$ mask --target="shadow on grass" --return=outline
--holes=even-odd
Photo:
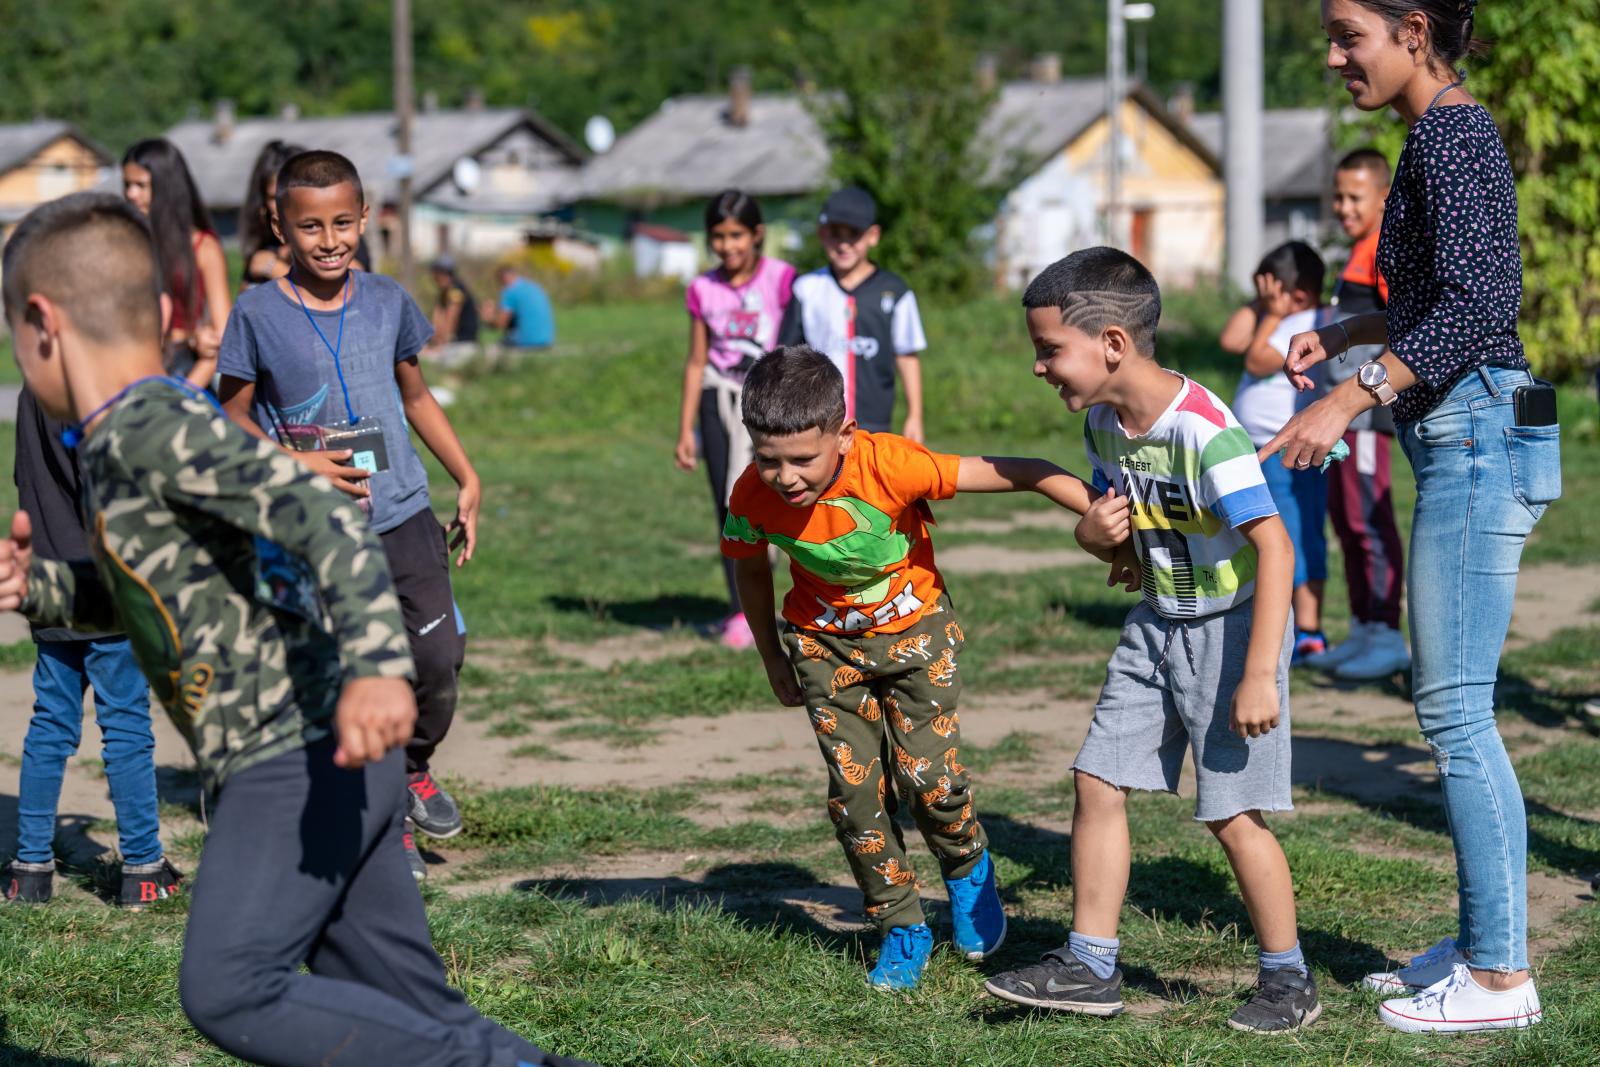
[[[652,902],[667,911],[681,904],[712,904],[757,926],[773,925],[811,937],[830,950],[858,954],[861,931],[852,928],[865,925],[860,892],[854,886],[839,886],[821,882],[808,869],[786,862],[747,862],[724,864],[708,869],[703,882],[677,877],[531,879],[514,884],[514,890],[542,892],[554,897],[580,900],[594,908],[626,901]]]
[[[729,610],[728,601],[699,595],[678,594],[664,595],[642,600],[610,601],[596,597],[583,597],[555,594],[544,598],[545,604],[558,612],[588,616],[596,621],[610,621],[652,629],[663,629],[676,625],[696,626],[714,622],[726,616]]]
[[[1047,612],[1071,617],[1091,628],[1121,632],[1133,602],[1125,600],[1054,598],[1046,606]]]
[[[76,1058],[61,1057],[43,1054],[34,1050],[22,1048],[11,1044],[8,1039],[9,1028],[5,1015],[0,1012],[0,1067],[94,1067],[89,1061]]]

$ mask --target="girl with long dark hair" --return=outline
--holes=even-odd
[[[707,245],[718,260],[718,266],[696,277],[687,288],[686,302],[690,320],[689,350],[684,372],[676,462],[683,471],[694,471],[701,453],[705,457],[720,534],[733,484],[751,460],[752,446],[739,414],[744,375],[775,343],[791,294],[795,270],[789,263],[763,256],[765,230],[761,209],[755,197],[731,188],[716,195],[705,208]],[[731,560],[722,560],[732,611],[721,627],[721,641],[730,648],[749,648],[754,640],[739,602]],[[695,432],[697,413],[699,421],[698,445]]]
[[[240,247],[243,258],[242,287],[246,288],[282,277],[289,272],[290,262],[286,247],[274,231],[273,214],[278,171],[289,158],[305,150],[301,146],[274,139],[266,143],[257,155],[241,211],[239,229]]]
[[[125,152],[121,164],[125,197],[149,218],[159,265],[172,308],[167,337],[168,369],[202,388],[210,387],[216,368],[221,335],[231,308],[225,254],[181,152],[170,142],[161,138],[138,141]]]
[[[1517,329],[1522,283],[1515,183],[1506,151],[1491,116],[1470,94],[1456,65],[1480,47],[1471,34],[1477,0],[1322,0],[1330,67],[1342,76],[1355,105],[1370,112],[1392,107],[1410,127],[1384,214],[1376,259],[1390,290],[1387,308],[1292,337],[1285,369],[1298,387],[1309,388],[1308,369],[1362,344],[1383,344],[1387,350],[1295,417],[1259,452],[1263,459],[1281,450],[1286,467],[1316,468],[1355,416],[1380,405],[1390,406],[1417,484],[1408,585],[1414,661],[1413,697],[1421,730],[1434,756],[1457,860],[1459,921],[1457,933],[1395,971],[1367,976],[1367,987],[1404,995],[1383,1002],[1379,1018],[1400,1030],[1444,1032],[1527,1027],[1543,1018],[1527,958],[1527,825],[1521,791],[1495,722],[1494,693],[1499,657],[1509,626],[1522,547],[1538,518],[1560,494],[1560,445],[1553,390],[1532,378]]]

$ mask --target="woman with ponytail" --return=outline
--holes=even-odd
[[[1457,933],[1395,971],[1367,976],[1367,987],[1397,995],[1378,1009],[1383,1022],[1405,1031],[1457,1032],[1532,1026],[1543,1017],[1527,958],[1527,825],[1521,791],[1495,722],[1494,693],[1499,657],[1509,626],[1522,547],[1537,520],[1560,493],[1560,458],[1553,389],[1531,377],[1518,332],[1522,280],[1515,179],[1491,115],[1469,93],[1459,63],[1482,48],[1471,34],[1477,0],[1322,0],[1330,67],[1342,76],[1356,107],[1372,112],[1391,107],[1410,127],[1384,213],[1377,258],[1390,290],[1388,308],[1292,337],[1285,369],[1299,388],[1310,388],[1309,368],[1359,345],[1385,344],[1383,354],[1294,417],[1259,453],[1263,459],[1281,450],[1286,467],[1318,466],[1356,415],[1389,404],[1417,483],[1408,589],[1414,658],[1413,698],[1422,733],[1434,756],[1457,860],[1459,921]]]

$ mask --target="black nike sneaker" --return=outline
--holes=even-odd
[[[408,774],[408,814],[415,828],[431,838],[446,839],[456,836],[462,829],[462,817],[458,806],[452,797],[438,785],[430,772],[425,770]]]
[[[142,910],[161,900],[181,892],[181,874],[168,860],[164,859],[152,863],[137,865],[123,864],[118,902],[123,909]]]
[[[1119,969],[1114,969],[1110,979],[1100,979],[1084,963],[1064,947],[1046,953],[1037,964],[996,975],[984,984],[988,992],[998,998],[1040,1009],[1067,1011],[1099,1016],[1117,1015],[1125,1008],[1120,994],[1124,976]]]
[[[1296,970],[1285,968],[1262,972],[1256,991],[1228,1020],[1228,1025],[1236,1030],[1267,1034],[1288,1033],[1313,1024],[1320,1018],[1321,1008],[1314,979],[1308,975],[1303,976]]]
[[[20,861],[13,861],[0,868],[0,901],[20,903],[46,903],[52,898],[55,863],[28,863]]]

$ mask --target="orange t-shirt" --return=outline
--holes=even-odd
[[[721,551],[731,559],[763,555],[771,542],[789,554],[794,585],[783,604],[783,617],[800,628],[837,633],[895,633],[910,628],[944,592],[927,527],[933,521],[926,500],[951,498],[956,492],[960,456],[935,453],[896,434],[858,432],[835,481],[812,507],[795,508],[762,482],[753,464],[743,472],[732,491]]]
[[[1340,276],[1340,281],[1377,290],[1384,305],[1388,302],[1389,286],[1377,267],[1377,249],[1381,232],[1377,230],[1353,244],[1348,262]]]

